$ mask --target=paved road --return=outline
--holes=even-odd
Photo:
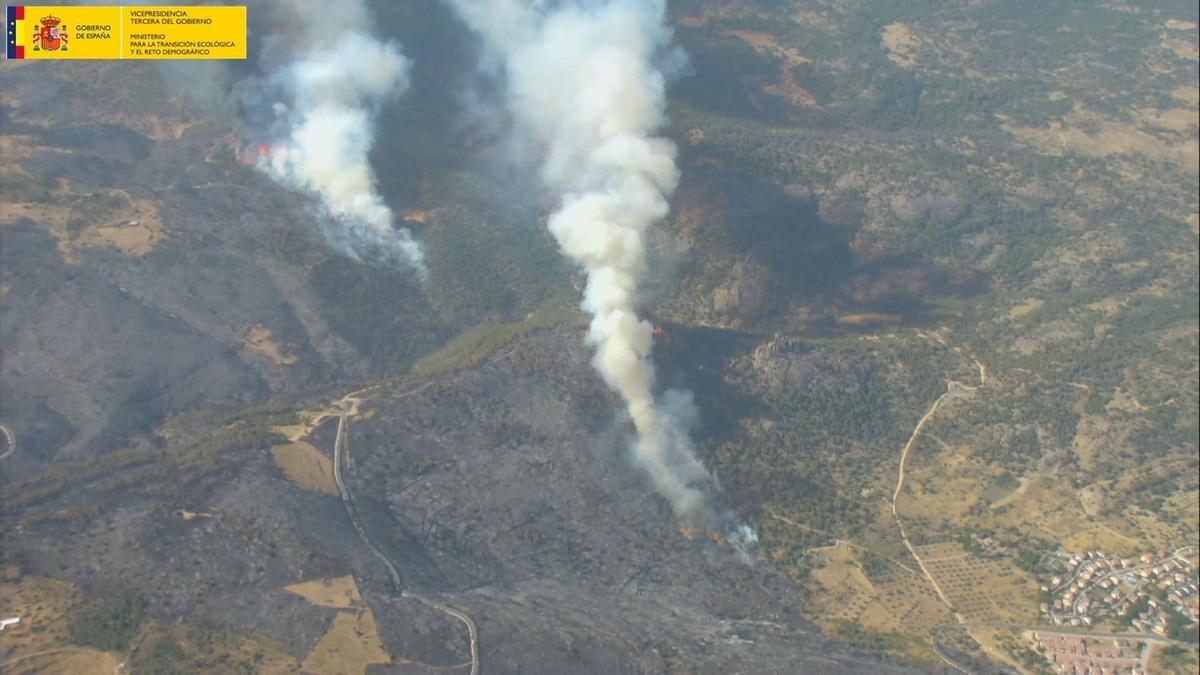
[[[403,591],[401,595],[416,600],[432,608],[453,616],[466,625],[469,636],[471,659],[471,675],[478,675],[479,671],[478,642],[477,628],[473,620],[465,613],[445,605],[436,602],[428,598],[411,591]]]
[[[1043,634],[1055,634],[1075,637],[1097,639],[1117,639],[1136,640],[1153,643],[1174,645],[1193,650],[1198,649],[1195,644],[1175,640],[1154,634],[1144,633],[1118,632],[1093,632],[1085,628],[1039,625],[1019,624],[1000,622],[968,622],[962,625],[966,627],[1001,628],[1018,630],[1033,631]]]
[[[348,397],[341,402],[342,410],[339,418],[334,447],[334,478],[344,505],[354,528],[361,539],[378,559],[387,567],[395,588],[403,598],[410,598],[453,617],[467,626],[471,659],[470,664],[470,675],[478,675],[480,667],[477,625],[467,614],[414,592],[405,589],[399,570],[386,554],[374,543],[360,523],[351,495],[344,482],[341,474],[342,456],[348,416],[356,407],[357,399],[353,409]]]
[[[334,455],[334,476],[337,487],[352,524],[359,536],[373,553],[388,569],[394,586],[397,592],[403,593],[404,586],[402,578],[393,562],[376,546],[360,523],[351,494],[344,484],[341,474],[343,440],[345,432],[346,416],[348,409],[344,409],[343,414],[339,418],[338,426],[335,438]]]
[[[973,675],[971,671],[955,662],[945,654],[943,653],[938,644],[935,636],[931,641],[932,648],[936,655],[955,670],[966,675]]]

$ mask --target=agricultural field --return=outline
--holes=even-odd
[[[314,605],[337,609],[329,628],[304,659],[301,666],[304,671],[324,675],[356,675],[364,672],[371,663],[391,663],[391,657],[381,643],[372,611],[363,602],[352,576],[311,581],[289,586],[285,590],[303,597]]]
[[[307,442],[298,440],[287,444],[271,446],[272,458],[290,481],[302,488],[336,496],[338,492],[334,478],[332,461],[329,456],[321,452]]]

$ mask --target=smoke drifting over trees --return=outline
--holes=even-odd
[[[267,153],[259,159],[259,166],[284,184],[318,194],[333,221],[325,229],[332,242],[349,255],[371,259],[400,260],[412,266],[420,275],[425,276],[423,251],[407,229],[395,226],[393,213],[376,189],[368,155],[375,138],[374,118],[384,102],[403,94],[409,87],[409,63],[396,43],[383,41],[370,34],[370,18],[362,2],[339,2],[335,11],[329,11],[328,4],[309,0],[292,0],[280,9],[285,13],[282,26],[293,28],[299,23],[299,31],[287,36],[294,57],[270,76],[274,88],[287,98],[272,105],[279,137],[273,138]]]
[[[655,370],[650,360],[653,326],[638,315],[639,292],[647,275],[647,230],[669,212],[668,197],[679,183],[674,144],[653,134],[665,124],[665,80],[663,65],[678,57],[669,51],[670,32],[664,22],[665,5],[657,0],[546,4],[509,0],[447,0],[469,27],[483,38],[487,55],[507,76],[507,106],[518,132],[534,143],[542,157],[540,172],[544,182],[562,201],[548,225],[564,252],[588,273],[583,308],[593,316],[587,340],[595,349],[594,365],[609,386],[623,397],[638,434],[632,457],[679,516],[719,529],[738,540],[753,539],[753,533],[710,504],[717,483],[696,456],[688,428],[696,413],[690,393],[672,390],[655,397]]]

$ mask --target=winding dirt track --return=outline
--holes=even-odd
[[[927,412],[919,421],[903,449],[899,464],[898,481],[891,502],[892,515],[897,517],[896,502],[905,481],[905,468],[908,456],[919,440],[922,433],[935,414],[942,403],[955,392],[955,386],[962,386],[958,382],[950,381],[946,390],[933,404]]]
[[[0,424],[0,433],[5,437],[7,449],[0,455],[0,459],[4,459],[12,455],[16,449],[16,442],[15,437],[7,426]]]
[[[904,485],[906,463],[911,452],[917,445],[926,427],[933,418],[944,401],[958,394],[973,394],[978,388],[987,385],[987,368],[976,359],[971,358],[978,369],[980,382],[978,386],[969,386],[953,380],[947,382],[947,390],[935,400],[926,413],[918,422],[903,449],[899,463],[897,483],[891,501],[891,511],[903,542],[912,557],[916,562],[922,574],[959,624],[964,624],[964,619],[956,610],[920,556],[908,537],[902,520],[897,511],[897,501]],[[942,653],[933,639],[934,652],[946,663],[956,670],[964,673],[969,672]]]
[[[109,653],[82,647],[62,647],[21,655],[0,664],[0,672],[5,672],[5,670],[21,662],[48,656],[54,656],[62,654],[77,654],[102,655],[108,660],[114,674],[119,674],[125,663],[120,663]]]
[[[949,381],[947,385],[947,390],[937,399],[917,424],[904,448],[900,459],[897,484],[891,502],[891,510],[904,544],[916,562],[928,582],[959,623],[963,622],[962,617],[954,610],[953,606],[934,577],[928,570],[925,563],[909,540],[901,518],[898,515],[896,503],[904,484],[906,463],[909,455],[920,439],[922,433],[941,405],[948,398],[962,392],[972,393],[978,388],[964,385],[956,381]]]
[[[451,616],[464,624],[468,630],[470,654],[470,675],[478,675],[480,667],[477,626],[467,614],[414,592],[405,589],[398,569],[390,559],[371,539],[359,521],[352,497],[344,482],[341,474],[342,456],[348,416],[357,410],[358,399],[351,394],[340,401],[341,408],[335,440],[333,458],[335,482],[352,524],[360,538],[372,552],[388,569],[394,586],[402,597],[410,598],[431,608]]]

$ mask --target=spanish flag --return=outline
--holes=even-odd
[[[24,44],[18,44],[18,36],[24,35],[25,27],[25,14],[23,6],[8,6],[6,20],[6,58],[11,59],[24,59]]]

